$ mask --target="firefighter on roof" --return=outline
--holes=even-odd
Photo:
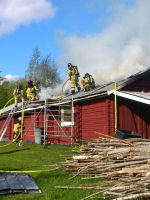
[[[28,82],[28,86],[26,91],[28,100],[32,101],[37,100],[39,99],[37,95],[37,93],[39,90],[39,86],[40,82],[38,80],[35,85],[34,85],[32,80],[29,80]]]
[[[38,100],[37,93],[38,90],[39,92],[39,83],[41,82],[37,82],[36,85],[34,85],[32,80],[30,80],[29,79],[27,88],[26,92],[27,96],[27,99],[30,101]]]
[[[16,87],[13,93],[15,101],[15,107],[17,107],[18,99],[19,99],[23,100],[21,101],[24,102],[23,92],[23,88],[22,85],[20,85]]]
[[[71,94],[74,94],[75,92],[75,87],[77,87],[78,91],[79,93],[81,89],[81,88],[79,84],[79,78],[78,78],[80,75],[78,71],[78,70],[77,66],[74,66],[70,63],[68,63],[68,74],[70,78],[71,84],[70,83],[71,89]]]
[[[95,88],[95,82],[93,77],[91,76],[93,75],[91,75],[87,73],[86,73],[83,78],[82,77],[81,83],[83,86],[83,91],[85,92],[90,90],[91,89]]]
[[[21,122],[22,118],[20,117],[17,118],[19,119],[16,119],[14,123],[13,134],[13,141],[15,142],[19,142],[20,137],[21,133]]]
[[[34,84],[34,88],[35,98],[38,100],[39,99],[37,95],[37,92],[39,92],[40,81],[36,81],[35,86]]]

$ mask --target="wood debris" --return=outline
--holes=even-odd
[[[59,162],[59,166],[66,168],[65,169],[73,174],[71,178],[72,179],[77,176],[84,174],[83,179],[89,179],[106,178],[105,181],[99,182],[97,186],[93,187],[86,187],[56,186],[58,188],[75,188],[79,189],[81,188],[88,189],[92,189],[101,190],[89,196],[82,199],[99,199],[98,194],[103,193],[103,198],[120,200],[127,199],[135,199],[139,198],[142,199],[146,198],[150,198],[150,140],[138,138],[136,139],[128,139],[123,141],[119,139],[110,137],[111,138],[106,138],[102,136],[97,140],[93,141],[89,141],[88,144],[82,145],[80,148],[80,155],[76,155],[68,158],[66,158],[66,162],[60,163]]]

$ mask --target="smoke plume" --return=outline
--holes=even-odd
[[[69,91],[70,93],[70,88],[68,82],[62,89],[62,84],[58,85],[56,86],[58,87],[53,88],[47,87],[49,88],[40,87],[40,91],[38,95],[39,95],[39,99],[42,100],[48,99],[49,98],[53,98],[55,99],[60,96],[68,93]]]
[[[112,9],[114,13],[110,24],[101,32],[97,34],[93,35],[88,35],[84,37],[79,35],[74,35],[64,36],[63,40],[59,41],[59,45],[63,53],[62,56],[61,61],[65,66],[68,62],[72,62],[75,65],[77,65],[82,76],[87,72],[92,74],[96,81],[96,83],[101,83],[101,82],[117,80],[126,77],[139,71],[150,67],[150,14],[149,10],[150,6],[150,0],[135,0],[136,4],[133,6],[127,6],[129,7],[115,5]]]

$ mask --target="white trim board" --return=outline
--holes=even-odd
[[[144,98],[130,94],[124,92],[116,91],[117,96],[118,96],[132,100],[146,104],[150,105],[150,99]],[[115,95],[115,92],[114,93]]]

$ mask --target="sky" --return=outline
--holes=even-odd
[[[150,66],[150,14],[149,10],[150,6],[150,0],[0,0],[0,65],[1,75],[11,80],[16,80],[20,77],[24,76],[29,64],[33,49],[38,48],[43,56],[50,54],[53,59],[58,63],[58,71],[63,80],[67,79],[67,63],[71,63],[78,66],[81,77],[87,72],[92,74],[97,83],[108,81],[112,81],[124,78],[140,70],[144,70]]]

